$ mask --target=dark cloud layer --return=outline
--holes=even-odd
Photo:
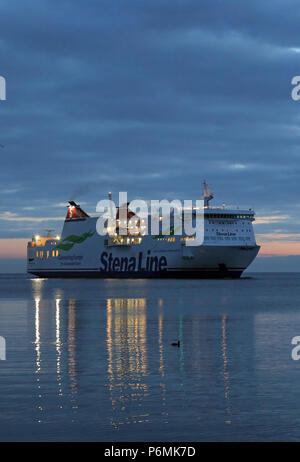
[[[284,223],[259,225],[259,232],[268,232],[280,227],[281,231],[297,233],[299,223],[299,184],[300,104],[291,99],[291,78],[300,74],[300,11],[296,0],[251,1],[231,0],[133,0],[100,1],[32,0],[23,4],[14,0],[0,4],[0,74],[7,79],[7,101],[0,101],[0,142],[6,146],[1,150],[0,189],[0,237],[28,237],[41,226],[60,227],[59,222],[53,221],[42,223],[7,220],[7,212],[22,216],[60,218],[66,210],[54,205],[69,200],[78,191],[76,199],[86,201],[89,210],[111,190],[116,194],[120,190],[127,190],[131,197],[158,198],[200,198],[203,177],[213,185],[217,201],[254,206],[259,214],[282,214],[291,216]]]

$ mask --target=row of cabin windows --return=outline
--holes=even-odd
[[[164,240],[168,242],[175,242],[176,240],[176,238],[174,237],[169,237],[167,238],[159,238],[156,240]],[[184,236],[186,237],[182,237],[181,236],[180,241],[195,240],[195,236]]]
[[[253,216],[251,215],[245,215],[221,214],[204,214],[204,217],[207,218],[222,218],[239,219],[253,219]]]
[[[47,258],[47,260],[50,256],[54,257],[58,257],[59,255],[59,251],[57,250],[52,250],[52,252],[50,251],[45,251],[45,258]],[[36,257],[39,258],[43,259],[44,257],[44,251],[36,251]]]
[[[209,219],[209,224],[214,224],[214,225],[218,224],[222,224],[226,225],[231,224],[236,225],[239,224],[235,221],[225,221],[227,222],[221,221],[223,222],[219,221],[218,222],[216,221],[210,221]],[[246,224],[244,223],[246,222],[242,222],[242,225]],[[250,225],[250,223],[248,220],[248,225]]]
[[[163,237],[161,238],[157,238],[157,240],[164,240],[168,242],[175,242],[176,240],[176,238],[174,237]],[[186,237],[181,237],[180,240],[183,241],[191,240],[195,240],[195,236],[184,236]]]
[[[243,240],[243,241],[247,240],[251,240],[251,238],[249,237],[244,237],[240,236],[238,237],[230,236],[232,237],[224,236],[217,236],[219,237],[211,236],[205,236],[204,238],[205,242],[207,240],[235,240],[233,241],[239,240]]]
[[[176,241],[176,238],[174,237],[160,237],[155,240],[160,241],[161,241],[174,242]]]
[[[163,237],[161,238],[157,238],[158,241],[162,241],[163,240],[169,242],[175,242],[177,238],[173,237]],[[195,236],[186,236],[180,238],[181,241],[194,240],[195,238]],[[239,239],[244,239],[243,237],[230,237],[234,240]],[[205,236],[205,239],[216,239],[216,237],[212,237],[214,236],[209,237]],[[245,232],[251,232],[251,230],[245,230]],[[224,236],[225,239],[230,239],[231,238]],[[250,240],[250,236],[245,239],[249,240]],[[218,237],[218,239],[223,239],[223,237]],[[215,231],[219,231],[218,229]],[[208,231],[207,228],[206,231]],[[221,230],[224,231],[224,229]],[[234,232],[234,231],[235,230],[231,231]],[[244,230],[241,231],[244,232]]]
[[[251,230],[249,229],[245,229],[247,230],[242,229],[238,230],[239,229],[233,230],[235,229],[231,230],[231,232],[238,232],[240,231],[245,232],[249,232],[250,234]],[[212,230],[206,229],[206,232],[212,231],[216,231],[215,230],[214,228],[210,229]],[[223,231],[228,232],[228,228],[227,230],[225,229],[220,230],[223,232],[225,232]],[[217,232],[219,232],[219,229],[216,229]]]

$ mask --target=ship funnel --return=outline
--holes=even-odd
[[[87,218],[90,216],[85,212],[84,212],[82,208],[77,204],[73,201],[69,201],[69,205],[66,217],[66,220],[81,219]]]

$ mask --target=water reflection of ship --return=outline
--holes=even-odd
[[[119,299],[111,298],[107,300],[107,335],[108,369],[110,396],[113,412],[111,423],[114,427],[124,424],[149,422],[149,411],[142,410],[143,402],[149,394],[148,386],[145,379],[148,374],[147,369],[147,349],[146,326],[146,299],[142,298],[128,299],[130,298]]]
[[[59,409],[63,409],[66,404],[66,396],[73,410],[77,410],[77,406],[76,400],[77,390],[76,353],[76,344],[75,327],[76,311],[75,300],[70,299],[68,303],[67,316],[66,320],[64,312],[62,317],[61,306],[62,292],[57,290],[54,295],[54,301],[42,300],[44,279],[32,279],[32,287],[35,303],[35,315],[34,319],[35,329],[35,337],[34,344],[36,361],[35,368],[35,374],[37,386],[37,421],[42,424],[45,408],[48,402],[49,388],[52,393],[53,382],[49,381],[49,377],[55,377],[56,383],[56,388],[55,399],[52,403]],[[67,362],[64,356],[66,352],[63,346],[66,342],[68,346],[67,353]],[[55,373],[51,375],[53,364],[55,364]],[[63,364],[67,363],[67,374],[64,369]],[[51,345],[55,345],[55,349],[51,350]],[[46,373],[47,383],[45,380],[45,372]]]

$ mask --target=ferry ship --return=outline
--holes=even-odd
[[[46,278],[193,278],[239,278],[260,251],[256,242],[252,223],[255,219],[254,210],[227,209],[224,204],[220,207],[211,207],[209,203],[214,196],[204,181],[204,239],[200,246],[188,246],[188,240],[194,238],[186,235],[176,235],[170,226],[168,234],[149,235],[131,234],[129,229],[126,236],[120,234],[117,227],[112,234],[101,235],[96,232],[96,224],[99,217],[90,217],[76,202],[70,201],[61,236],[53,237],[49,231],[45,237],[33,236],[27,247],[27,272],[36,276]],[[128,204],[124,204],[128,218],[134,214],[128,209]],[[120,210],[118,209],[116,218],[118,223]]]

